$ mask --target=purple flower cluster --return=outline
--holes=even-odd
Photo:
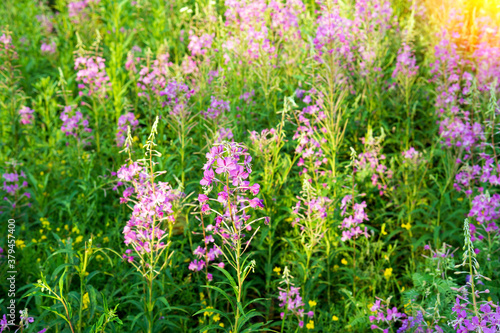
[[[371,179],[372,185],[378,189],[381,196],[388,190],[387,182],[381,181],[385,179],[389,180],[393,178],[393,170],[389,169],[384,163],[386,156],[381,153],[381,144],[383,137],[374,138],[369,131],[367,138],[360,138],[365,147],[365,152],[359,154],[354,164],[356,169],[356,173],[364,175],[371,175]]]
[[[205,55],[212,47],[213,39],[215,38],[215,34],[206,34],[208,33],[203,34],[199,37],[195,35],[191,30],[189,33],[189,39],[190,41],[188,46],[188,50],[190,51],[192,56],[203,55]]]
[[[45,30],[46,34],[49,34],[53,32],[53,16],[51,15],[47,15],[43,14],[41,15],[36,15],[36,18],[40,24]]]
[[[285,317],[286,313],[291,313],[299,319],[299,327],[304,327],[304,322],[303,318],[305,314],[304,306],[305,304],[302,299],[299,292],[300,288],[292,286],[290,286],[286,289],[278,287],[279,293],[278,300],[282,303],[279,303],[279,307],[284,309],[287,312],[281,312],[280,315],[283,320]],[[314,314],[314,311],[310,311],[306,314],[309,318],[313,318]]]
[[[76,138],[80,142],[84,144],[90,144],[85,140],[92,139],[92,136],[88,137],[84,137],[85,133],[91,133],[93,129],[89,128],[89,124],[88,119],[84,118],[83,114],[78,110],[75,109],[71,106],[65,106],[63,111],[60,116],[60,118],[63,122],[61,129],[65,134],[67,136],[72,136]]]
[[[345,72],[352,72],[354,69],[353,64],[355,57],[355,36],[353,33],[354,29],[352,21],[340,15],[340,7],[334,6],[329,12],[325,7],[324,14],[319,17],[317,23],[316,35],[314,39],[314,46],[318,53],[315,59],[319,62],[325,62],[324,57],[334,57],[339,68],[343,68]],[[339,80],[344,75],[339,73]]]
[[[247,197],[249,195],[256,196],[260,190],[259,184],[250,185],[248,178],[252,171],[251,166],[252,157],[248,154],[246,147],[238,143],[226,141],[220,144],[216,145],[206,154],[207,162],[203,167],[204,175],[200,183],[204,187],[207,194],[215,187],[221,186],[223,190],[217,193],[217,198],[211,198],[204,194],[199,195],[198,200],[201,206],[201,213],[206,214],[215,213],[216,215],[214,222],[206,227],[206,231],[219,235],[223,240],[224,244],[228,243],[233,246],[247,235],[241,233],[245,231],[251,232],[253,223],[265,218],[261,218],[254,220],[250,220],[249,209],[262,209],[264,206],[262,200],[255,197],[251,198]],[[217,210],[212,208],[210,202],[216,203],[222,205],[222,213]],[[264,220],[268,221],[267,216]]]
[[[90,3],[96,3],[96,4],[100,2],[100,0],[81,0],[79,1],[72,1],[68,3],[68,15],[69,17],[74,19],[74,21],[79,21],[81,22],[85,17],[82,12],[88,7]]]
[[[172,64],[168,61],[169,57],[169,53],[165,53],[160,55],[150,64],[143,66],[139,72],[139,77],[137,85],[141,90],[138,94],[138,96],[142,96],[150,98],[150,92],[157,96],[161,95],[162,90],[164,89],[167,84],[167,79],[169,75],[169,68]],[[129,66],[129,70],[135,70],[135,66],[133,62]]]
[[[479,158],[474,165],[465,164],[460,170],[455,177],[455,181],[454,186],[457,191],[464,191],[467,196],[471,195],[473,192],[472,188],[478,188],[479,192],[484,191],[483,185],[497,186],[500,185],[500,165],[496,165],[494,158],[486,154],[479,154]],[[465,160],[469,159],[470,155],[463,156]],[[463,161],[458,158],[457,163],[461,163]]]
[[[382,44],[386,34],[391,26],[392,10],[390,1],[384,0],[369,1],[365,0],[356,0],[355,5],[355,11],[352,19],[342,16],[340,5],[336,3],[330,6],[322,5],[321,11],[322,15],[318,18],[316,34],[313,42],[318,54],[314,57],[318,62],[323,63],[335,64],[335,68],[329,70],[337,70],[337,81],[341,82],[356,73],[362,76],[366,76],[372,71],[380,76],[381,68],[377,64],[378,57],[375,45]]]
[[[397,333],[409,332],[409,331],[417,333],[443,333],[443,329],[437,324],[432,327],[428,327],[428,325],[424,318],[422,311],[418,311],[414,317],[410,316],[402,320],[401,327],[397,331]]]
[[[410,45],[404,43],[398,53],[397,59],[396,66],[392,74],[393,79],[399,76],[403,78],[411,78],[417,75],[419,67],[416,64],[416,59],[413,53]]]
[[[198,258],[192,261],[191,261],[188,268],[193,271],[200,271],[204,268],[209,266],[210,262],[216,261],[222,254],[221,249],[215,244],[215,240],[213,235],[206,235],[204,238],[204,247],[198,246],[192,253]],[[212,274],[207,272],[207,280],[211,282],[213,278]],[[216,264],[223,269],[225,265],[222,261]],[[214,243],[212,248],[208,248],[210,243]]]
[[[34,318],[29,316],[28,313],[27,309],[24,309],[19,311],[20,315],[19,318],[20,320],[17,331],[21,330],[21,332],[25,329],[29,328],[29,324],[34,323]],[[8,320],[6,315],[4,314],[2,318],[0,320],[0,333],[5,332],[3,331],[8,330],[10,331],[10,327],[14,326],[14,319]],[[37,332],[39,333],[44,333],[48,330],[45,328],[40,331]]]
[[[223,245],[228,245],[233,249],[241,245],[243,240],[246,236],[243,232],[251,232],[253,224],[263,218],[251,220],[250,209],[260,209],[264,208],[262,199],[246,197],[250,194],[254,196],[259,193],[260,187],[257,183],[252,185],[247,180],[252,171],[250,163],[252,159],[243,145],[233,142],[224,141],[211,148],[206,155],[207,161],[203,168],[204,176],[200,183],[205,189],[205,194],[199,194],[198,199],[201,212],[200,219],[203,230],[204,240],[204,246],[198,246],[193,253],[198,258],[189,263],[189,270],[199,271],[208,266],[210,262],[216,261],[223,252],[220,246],[216,244],[214,236],[220,236]],[[203,218],[212,213],[216,214],[213,224],[206,225]],[[212,198],[207,195],[216,187],[221,187],[221,191],[217,193],[217,198]],[[222,205],[222,210],[213,208],[213,204]],[[212,274],[207,272],[207,280],[212,281]],[[250,244],[251,238],[246,241],[245,249]],[[218,266],[224,268],[224,263],[219,261]],[[210,243],[214,243],[212,248],[208,248]],[[269,218],[265,218],[267,223]]]
[[[105,69],[105,59],[98,56],[81,56],[76,58],[74,69],[78,69],[76,81],[81,83],[78,84],[79,92],[80,96],[83,96],[85,92],[89,97],[97,93],[99,97],[103,97],[111,84]]]
[[[157,252],[161,251],[166,245],[163,241],[166,236],[166,232],[161,228],[164,221],[171,223],[175,222],[173,207],[173,202],[178,201],[184,194],[171,188],[168,183],[154,181],[154,176],[149,173],[144,161],[140,161],[124,165],[117,171],[117,177],[119,180],[117,186],[125,185],[123,196],[120,200],[121,203],[133,203],[132,215],[123,230],[124,238],[124,243],[131,246],[135,252],[141,255],[152,251]],[[133,261],[133,256],[130,256],[131,251],[129,251],[126,257],[128,261]]]
[[[41,52],[46,53],[54,54],[56,51],[56,46],[55,42],[51,42],[50,44],[48,43],[42,43],[41,46]]]
[[[135,116],[132,112],[128,112],[127,114],[121,115],[118,121],[118,129],[116,135],[117,146],[121,146],[123,145],[125,141],[127,128],[130,127],[132,132],[136,127],[137,127],[139,123]]]
[[[491,302],[485,302],[480,305],[477,315],[469,309],[470,302],[466,296],[458,295],[455,304],[452,310],[456,317],[451,324],[457,333],[477,332],[488,333],[494,333],[500,331],[500,306],[495,305]]]
[[[309,171],[313,172],[318,170],[323,164],[327,164],[328,160],[322,149],[322,144],[328,143],[326,137],[325,139],[326,128],[320,124],[320,121],[324,119],[325,117],[320,105],[316,104],[310,105],[298,112],[297,117],[299,123],[293,138],[295,140],[299,140],[295,150],[297,154],[300,154],[298,165],[299,167],[303,165],[308,161],[308,165],[315,170],[310,170],[304,169],[303,173]]]
[[[252,143],[264,156],[268,154],[270,150],[271,145],[276,145],[279,139],[276,129],[273,128],[269,129],[264,129],[259,133],[255,131],[250,131],[250,139]]]
[[[209,107],[206,111],[202,111],[201,114],[207,119],[217,120],[218,119],[226,112],[230,111],[229,101],[225,101],[222,99],[218,99],[214,96],[211,96],[211,102]]]
[[[353,205],[353,211],[352,215],[346,216],[343,220],[342,224],[338,227],[342,229],[342,235],[341,240],[344,242],[350,239],[357,239],[360,235],[364,235],[367,239],[370,237],[367,231],[367,227],[365,225],[364,232],[361,228],[360,225],[365,221],[369,220],[367,215],[364,210],[367,206],[364,200],[361,204],[355,203]],[[346,215],[347,208],[349,204],[352,200],[352,195],[346,195],[341,202],[341,216]]]
[[[422,155],[422,153],[416,150],[412,147],[411,147],[407,150],[402,152],[403,159],[403,163],[411,166],[415,167],[419,165],[423,162]]]
[[[478,224],[482,226],[486,233],[498,234],[499,228],[495,222],[500,216],[499,208],[500,206],[500,194],[493,194],[491,197],[487,191],[486,193],[475,196],[472,201],[472,207],[468,215],[470,217],[474,217]],[[476,239],[481,240],[485,237],[481,234],[477,233],[477,229],[475,225],[471,224],[470,229],[472,236],[471,238],[474,242]]]
[[[369,319],[372,324],[371,327],[372,330],[380,330],[385,333],[389,333],[389,328],[382,328],[378,325],[391,325],[391,322],[397,322],[406,317],[405,313],[399,313],[396,307],[390,308],[388,304],[381,304],[381,299],[377,298],[376,303],[371,307],[370,311],[377,314],[369,316]]]
[[[168,106],[171,108],[171,114],[176,115],[180,115],[184,114],[187,110],[187,104],[195,92],[194,89],[190,89],[185,83],[172,80],[165,86],[165,89],[160,92],[160,95],[166,97],[166,99],[163,103],[163,107]]]
[[[276,35],[279,39],[290,40],[297,40],[301,37],[298,22],[298,16],[305,11],[305,7],[300,0],[286,1],[285,3],[274,1],[267,2],[262,0],[253,1],[245,0],[226,0],[225,4],[227,9],[225,13],[226,19],[226,25],[238,34],[230,34],[226,40],[222,43],[222,47],[225,52],[224,57],[227,64],[231,59],[230,54],[235,54],[250,63],[260,58],[272,59],[277,58]],[[266,19],[270,16],[270,20]]]
[[[468,196],[473,195],[471,210],[468,215],[484,228],[487,233],[499,231],[496,221],[499,217],[498,212],[498,195],[489,196],[484,189],[500,185],[500,169],[494,151],[496,147],[493,128],[497,127],[494,120],[499,111],[498,102],[493,98],[499,85],[498,78],[500,67],[498,43],[491,42],[499,39],[490,33],[497,30],[486,17],[478,20],[478,35],[474,45],[454,30],[457,22],[462,22],[464,14],[457,10],[450,12],[448,24],[438,36],[439,42],[435,49],[435,61],[431,67],[438,95],[436,100],[442,143],[456,152],[456,161],[459,171],[455,177],[454,189],[462,191]],[[471,99],[489,100],[486,113],[472,106]],[[481,240],[483,236],[475,233],[477,226],[471,223],[472,240]],[[464,47],[469,47],[474,52],[462,52]]]
[[[132,47],[132,48],[127,55],[127,57],[125,65],[126,70],[135,73],[137,72],[136,65],[140,63],[141,59],[140,57],[137,57],[135,53],[141,53],[142,49],[136,45]]]
[[[22,170],[18,173],[15,169],[18,165],[14,162],[10,162],[12,169],[10,173],[6,172],[7,173],[2,174],[3,182],[3,186],[2,188],[6,193],[8,195],[3,198],[9,205],[13,209],[19,206],[20,202],[26,198],[31,198],[31,194],[26,191],[28,184],[26,180],[26,174]],[[31,202],[26,205],[31,206]]]
[[[24,125],[31,124],[33,117],[34,110],[33,110],[26,106],[23,106],[19,111],[20,119],[20,123]]]
[[[322,197],[308,196],[306,197],[298,197],[299,200],[293,209],[293,213],[297,216],[292,223],[292,227],[298,225],[301,231],[303,231],[309,227],[312,227],[306,221],[315,221],[314,226],[318,227],[325,223],[327,218],[328,214],[327,212],[332,201],[332,200],[327,197]],[[323,237],[323,234],[318,236]]]
[[[0,58],[8,58],[6,59],[13,58],[17,58],[17,54],[12,43],[12,39],[11,35],[7,34],[2,34],[0,37]]]

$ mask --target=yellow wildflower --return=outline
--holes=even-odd
[[[338,321],[339,319],[337,316],[333,315],[332,320],[333,321]]]
[[[19,239],[15,241],[16,246],[20,248],[22,250],[25,246],[26,248],[25,242],[23,240],[19,240]]]
[[[212,318],[214,322],[216,322],[220,321],[220,316],[219,314],[215,314]]]
[[[36,239],[32,239],[32,243],[37,243],[37,240]]]
[[[383,235],[387,235],[387,232],[385,230],[386,225],[385,222],[382,226],[381,230],[381,234]]]
[[[221,327],[224,327],[224,323],[220,322],[222,323],[219,323],[220,328]]]
[[[40,176],[43,176],[44,174],[44,172],[42,170],[40,173]]]
[[[41,240],[45,240],[48,238],[44,235],[42,235],[41,238]]]
[[[102,261],[104,259],[101,255],[97,255],[96,258],[98,261]]]
[[[213,314],[213,312],[204,312],[204,316],[210,316],[210,318]],[[209,306],[205,309],[213,309],[213,307],[211,306]]]
[[[404,228],[408,230],[412,229],[411,228],[411,227],[410,223],[404,224],[403,222],[402,227],[403,228]]]
[[[347,265],[348,263],[346,259],[344,257],[341,261],[342,264]]]
[[[336,271],[340,268],[339,267],[338,265],[334,265],[333,270]]]
[[[105,243],[109,242],[109,238],[107,236],[103,238],[103,242]]]
[[[317,303],[315,301],[311,300],[308,302],[310,307],[313,307],[317,305]]]
[[[64,228],[67,232],[69,230],[69,226],[67,225],[65,225]]]
[[[281,269],[281,268],[277,266],[272,270],[278,274],[276,275],[280,275]]]
[[[314,323],[311,319],[306,325],[306,328],[309,329],[314,329]]]
[[[81,236],[76,237],[75,242],[75,244],[78,243],[82,242],[83,238],[83,236],[79,235]]]
[[[391,277],[393,270],[392,268],[386,268],[384,272],[384,276],[387,280],[388,279]]]
[[[88,293],[85,293],[82,300],[83,308],[83,310],[87,309],[90,302]]]

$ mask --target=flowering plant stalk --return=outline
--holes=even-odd
[[[285,97],[283,110],[279,112],[282,118],[276,128],[264,129],[259,133],[255,131],[250,131],[250,140],[252,141],[251,150],[257,157],[255,160],[259,167],[257,170],[261,170],[262,183],[262,191],[266,215],[270,216],[278,208],[274,204],[283,186],[287,181],[290,172],[298,157],[296,153],[292,160],[288,155],[284,155],[282,151],[286,143],[285,122],[291,111],[296,105],[292,97]],[[278,223],[273,223],[268,226],[269,230],[267,234],[266,241],[268,247],[266,269],[266,291],[270,290],[271,279],[273,266],[273,253],[274,245],[276,240],[275,236],[276,228]]]
[[[75,64],[74,69],[78,70],[76,80],[79,82],[78,86],[80,96],[87,96],[93,105],[86,104],[94,112],[96,147],[97,145],[97,152],[100,152],[100,132],[101,116],[100,111],[102,110],[106,111],[105,102],[108,97],[110,82],[105,67],[105,59],[100,56],[99,49],[99,45],[101,41],[101,36],[96,29],[97,34],[96,41],[92,44],[93,52],[85,51],[84,46],[78,34],[76,34],[78,42],[77,49],[75,52]],[[103,113],[107,122],[109,118],[108,112]]]
[[[131,246],[122,257],[132,264],[145,280],[146,284],[147,294],[144,299],[147,319],[147,332],[152,333],[156,316],[154,310],[157,299],[153,296],[154,281],[167,265],[173,252],[169,253],[169,233],[164,230],[164,222],[173,223],[175,219],[172,207],[173,191],[169,184],[154,180],[166,171],[155,171],[154,166],[158,163],[153,161],[153,157],[161,157],[161,153],[155,150],[155,139],[159,118],[157,117],[147,141],[144,146],[145,152],[145,158],[133,162],[131,154],[132,139],[129,128],[124,150],[129,154],[129,163],[121,167],[117,174],[121,182],[128,185],[120,199],[121,203],[131,203],[133,212],[123,231],[125,244]],[[160,301],[166,300],[160,297]]]
[[[254,309],[244,312],[248,304],[244,304],[244,282],[256,265],[255,260],[250,260],[250,254],[245,255],[253,238],[259,230],[260,226],[255,229],[249,238],[246,232],[251,233],[258,221],[264,220],[268,223],[269,217],[262,217],[251,220],[250,210],[255,209],[260,209],[264,208],[262,200],[256,197],[248,198],[250,194],[254,196],[259,193],[260,186],[256,184],[251,185],[247,179],[252,171],[251,166],[252,159],[244,145],[237,143],[225,141],[216,145],[206,154],[207,162],[203,167],[204,176],[200,183],[204,188],[204,194],[200,194],[198,198],[200,205],[201,214],[216,214],[214,224],[207,225],[204,229],[219,239],[215,246],[234,270],[236,274],[236,279],[221,265],[213,266],[223,273],[230,283],[235,296],[231,297],[223,290],[215,286],[206,286],[222,294],[229,302],[234,313],[234,318],[231,331],[235,333],[243,331],[244,327],[251,318],[259,315]],[[196,313],[212,311],[217,313],[231,321],[225,312],[203,309]],[[216,199],[208,196],[214,188],[221,188]],[[256,330],[264,323],[257,323],[249,326],[244,330]],[[197,270],[203,269],[207,263],[199,260]],[[212,203],[220,205],[222,209],[215,209],[211,207]]]
[[[283,273],[282,280],[279,282],[280,286],[284,284],[284,288],[282,287],[278,287],[279,293],[278,299],[282,302],[278,305],[285,310],[279,314],[282,320],[281,329],[281,333],[284,333],[285,324],[289,313],[294,316],[298,319],[298,327],[302,328],[304,325],[304,304],[303,299],[300,294],[300,288],[294,286],[291,280],[293,279],[287,266],[285,266]],[[315,315],[313,311],[310,311],[307,313],[307,317],[311,318]]]
[[[476,254],[473,243],[471,239],[471,229],[467,217],[464,222],[464,236],[465,234],[464,245],[463,262],[455,267],[469,267],[468,271],[458,272],[458,274],[465,272],[468,276],[466,285],[459,288],[451,288],[458,292],[455,305],[452,310],[455,312],[456,318],[448,323],[460,333],[472,332],[487,333],[499,332],[500,326],[500,307],[494,304],[490,301],[480,301],[480,294],[489,293],[488,289],[480,292],[477,288],[477,284],[483,284],[479,279],[491,280],[478,272],[479,264],[476,258]]]
[[[6,143],[9,136],[14,136],[14,146],[17,150],[21,133],[19,124],[25,124],[28,117],[33,116],[25,111],[33,111],[22,106],[23,102],[26,98],[23,90],[21,86],[21,72],[18,68],[17,61],[19,57],[17,52],[12,42],[12,33],[6,29],[1,31],[0,40],[0,106],[1,114],[5,116],[1,126],[2,131],[0,135]]]

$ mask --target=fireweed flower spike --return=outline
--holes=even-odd
[[[491,280],[479,273],[479,262],[477,261],[472,240],[470,224],[467,218],[464,222],[464,233],[465,237],[464,244],[463,262],[455,267],[468,267],[468,270],[458,273],[464,273],[468,274],[465,285],[459,288],[450,288],[457,291],[457,295],[455,304],[452,310],[456,318],[448,323],[451,326],[459,333],[466,332],[479,332],[483,333],[498,332],[500,329],[500,307],[494,304],[490,301],[479,301],[481,293],[489,293],[489,290],[480,291],[476,288],[480,281],[474,281],[480,279]]]
[[[278,299],[280,302],[279,307],[282,308],[282,312],[280,314],[281,320],[282,318],[281,332],[284,332],[284,328],[286,320],[288,314],[292,314],[297,318],[298,322],[298,326],[302,328],[304,325],[304,316],[307,315],[308,318],[312,318],[314,316],[314,312],[310,311],[306,314],[304,308],[305,304],[300,294],[300,288],[295,287],[291,281],[293,278],[290,273],[289,269],[285,266],[282,278],[282,281],[279,282],[280,285],[284,284],[284,288],[282,287],[278,287],[279,294]]]
[[[205,247],[198,247],[193,254],[199,258],[190,263],[189,269],[199,271],[222,254],[228,264],[236,270],[236,281],[231,278],[237,304],[241,304],[242,300],[243,286],[245,280],[255,265],[255,261],[249,261],[249,255],[243,256],[260,227],[254,227],[257,222],[263,220],[269,224],[269,217],[263,217],[255,219],[251,219],[251,210],[264,208],[262,200],[255,197],[259,192],[259,184],[252,184],[247,180],[252,172],[251,163],[252,159],[244,145],[239,143],[224,141],[219,144],[215,144],[206,155],[207,161],[203,167],[204,175],[200,183],[204,188],[204,194],[200,194],[198,198],[201,214],[199,218],[204,228],[205,238]],[[236,305],[232,332],[239,332],[248,314],[240,311],[240,307]],[[216,214],[212,224],[206,225],[202,221],[203,216],[212,214]],[[225,275],[230,276],[220,263],[216,268],[223,271]],[[215,243],[210,251],[207,246],[211,242]],[[207,274],[209,281],[212,277]],[[216,192],[216,195],[209,195]]]
[[[161,157],[160,153],[156,150],[154,141],[157,133],[158,117],[157,117],[147,141],[144,146],[146,158],[135,161],[131,159],[131,150],[132,140],[129,127],[123,150],[129,154],[129,163],[122,166],[117,172],[117,176],[121,183],[126,187],[119,202],[130,204],[132,215],[123,230],[125,244],[131,247],[122,257],[133,265],[144,278],[147,284],[148,294],[144,301],[147,311],[149,327],[148,332],[152,332],[155,301],[153,294],[153,284],[154,280],[166,266],[172,253],[168,254],[169,244],[168,239],[169,235],[164,229],[166,223],[175,223],[173,203],[178,200],[184,195],[179,191],[174,190],[168,183],[155,181],[157,177],[166,171],[154,171],[154,167],[157,163],[153,161],[153,157]]]

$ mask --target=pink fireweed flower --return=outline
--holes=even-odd
[[[164,229],[165,223],[175,223],[175,214],[185,194],[178,189],[174,189],[166,182],[157,181],[156,178],[165,172],[154,172],[154,165],[158,164],[147,159],[137,161],[131,161],[120,168],[116,174],[120,184],[126,188],[121,203],[128,203],[132,208],[132,213],[129,220],[123,229],[124,241],[141,259],[139,264],[131,263],[139,270],[149,269],[148,265],[156,264],[156,259],[150,262],[143,263],[150,258],[160,258],[167,245],[164,241],[168,234]],[[160,155],[154,149],[154,136],[157,132],[158,117],[153,125],[152,132],[146,144],[146,156],[155,154]],[[132,138],[128,134],[125,151],[130,153]]]
[[[63,111],[60,116],[60,118],[63,122],[61,129],[65,134],[67,136],[71,136],[75,137],[78,141],[85,145],[90,143],[86,140],[90,140],[94,137],[87,135],[93,131],[89,126],[88,118],[84,118],[83,114],[78,110],[73,108],[72,106],[65,106]]]
[[[366,238],[370,237],[367,231],[366,225],[363,231],[360,226],[364,222],[369,220],[367,215],[364,210],[367,207],[366,202],[362,202],[361,204],[355,203],[352,206],[352,214],[345,217],[342,223],[339,227],[342,231],[342,235],[341,240],[344,242],[350,239],[357,239],[360,235],[364,235]],[[346,213],[346,208],[348,204],[352,201],[352,195],[346,195],[342,200],[341,204],[342,214],[343,217]]]
[[[172,115],[185,115],[188,108],[188,103],[195,92],[194,89],[189,88],[188,85],[181,82],[173,81],[169,81],[166,85],[164,89],[160,91],[160,95],[167,99],[161,103],[163,107],[168,106]]]
[[[406,79],[411,78],[417,75],[419,67],[416,64],[416,60],[414,55],[410,46],[404,43],[401,48],[398,52],[396,67],[393,72],[392,75],[393,78],[400,76],[402,80]]]
[[[98,56],[80,56],[75,59],[75,64],[74,69],[79,71],[77,73],[76,81],[79,82],[78,87],[80,90],[80,95],[82,96],[86,93],[87,96],[92,96],[97,94],[100,97],[105,97],[105,94],[111,85],[110,81],[105,68],[105,59]]]
[[[284,285],[284,287],[278,287],[278,300],[281,302],[278,304],[282,311],[280,314],[281,320],[286,320],[285,315],[290,314],[296,317],[298,322],[299,327],[303,327],[303,321],[305,314],[310,318],[314,317],[314,312],[312,311],[305,313],[305,304],[300,294],[300,288],[294,286],[292,282],[293,276],[291,276],[288,267],[285,267],[282,277],[282,279],[279,283],[280,285]]]
[[[46,43],[42,43],[41,46],[41,52],[46,53],[54,54],[56,51],[56,46],[55,42],[51,42],[50,44]]]
[[[172,64],[169,60],[169,53],[165,53],[159,55],[150,65],[149,61],[146,65],[142,66],[139,72],[139,78],[136,85],[140,88],[141,92],[138,93],[138,96],[143,96],[149,99],[156,96],[160,96],[162,91],[166,88],[169,75],[169,69]],[[133,61],[133,55],[131,55],[132,58],[127,61],[130,70],[135,72],[135,65]]]
[[[33,117],[34,110],[33,110],[26,106],[23,106],[19,111],[20,119],[20,123],[24,125],[31,124]]]
[[[21,170],[19,170],[20,164],[15,161],[6,162],[7,168],[10,172],[6,172],[2,174],[3,184],[2,189],[5,193],[3,196],[3,201],[7,203],[6,210],[14,209],[19,208],[25,206],[31,206],[29,199],[31,198],[31,194],[27,192],[28,186],[27,178],[25,173]],[[0,204],[0,209],[4,208]]]
[[[118,123],[118,129],[116,135],[117,146],[122,146],[125,141],[126,133],[128,127],[130,127],[132,132],[138,126],[139,122],[136,118],[134,114],[131,112],[129,112],[125,114],[120,116]]]
[[[205,55],[211,48],[212,47],[213,39],[215,38],[215,34],[204,34],[199,37],[195,35],[192,31],[189,31],[189,36],[190,42],[188,46],[188,50],[190,51],[193,56],[201,55]]]
[[[214,236],[218,236],[223,245],[233,249],[238,246],[242,246],[247,231],[251,231],[253,224],[265,218],[251,219],[250,211],[254,208],[263,208],[263,203],[260,199],[248,197],[259,192],[255,184],[251,186],[245,180],[251,172],[251,159],[248,154],[246,147],[238,143],[225,141],[220,144],[216,144],[206,155],[207,161],[203,168],[204,176],[200,183],[205,188],[205,194],[199,194],[198,199],[202,215],[199,218],[206,233],[205,240],[205,247],[194,250],[193,254],[208,263],[217,259],[223,252],[222,247],[218,245]],[[213,213],[217,214],[213,224],[206,225],[203,218]],[[215,187],[219,188],[216,198],[210,198],[209,194]],[[193,261],[190,265],[190,270],[200,267],[198,262]],[[214,243],[212,250],[207,247],[209,243]],[[246,243],[245,248],[250,244]],[[209,201],[214,204],[209,205]],[[259,228],[254,231],[255,234]],[[252,237],[247,242],[251,241]]]
[[[218,119],[225,113],[230,111],[230,109],[229,102],[221,99],[220,100],[216,98],[213,96],[211,96],[211,102],[209,107],[206,111],[202,111],[201,114],[207,119],[217,120]]]
[[[371,311],[377,313],[374,315],[370,315],[369,318],[370,322],[372,323],[376,322],[376,324],[372,324],[371,327],[372,330],[381,330],[385,332],[389,330],[377,326],[383,324],[386,325],[391,323],[389,322],[396,322],[400,321],[405,318],[406,318],[406,314],[398,312],[397,307],[389,308],[389,302],[383,301],[385,302],[381,303],[381,299],[377,297],[375,304],[371,307]]]

